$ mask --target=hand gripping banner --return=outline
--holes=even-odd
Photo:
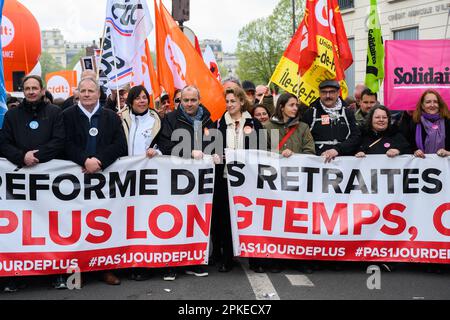
[[[403,155],[392,160],[384,155],[375,155],[360,159],[353,157],[339,157],[330,164],[324,164],[322,156],[294,155],[289,158],[282,158],[278,155],[261,151],[239,151],[227,150],[226,155],[228,172],[232,230],[235,255],[245,257],[345,261],[382,261],[439,263],[448,264],[450,260],[450,203],[448,195],[450,191],[450,159],[429,155],[425,160]]]
[[[166,157],[157,157],[150,160],[143,157],[129,157],[117,161],[105,171],[94,174],[82,174],[80,167],[70,162],[57,160],[41,164],[33,168],[17,170],[10,162],[0,158],[0,276],[31,275],[66,273],[68,268],[76,268],[83,272],[122,268],[143,267],[147,268],[207,264],[214,178],[214,167],[210,159],[197,161]]]

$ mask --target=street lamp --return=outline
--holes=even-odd
[[[190,0],[173,0],[172,3],[172,15],[174,19],[175,20],[179,22],[180,27],[182,27],[184,22],[189,21],[190,10],[189,9],[190,5],[189,4]]]

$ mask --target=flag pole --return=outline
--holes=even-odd
[[[100,64],[101,66],[101,62],[103,53],[103,49],[105,40],[106,30],[107,26],[106,25],[106,20],[104,26],[103,30],[103,34],[101,39],[100,48]],[[96,72],[97,72],[96,77],[97,82],[99,79],[100,70],[100,66],[98,66]]]
[[[448,10],[447,20],[446,27],[445,38],[443,39],[447,39],[448,30],[450,17],[450,7]]]
[[[116,61],[116,57],[114,48],[113,37],[111,37],[111,44],[113,56],[114,62],[114,66],[116,73],[115,82],[116,80],[116,100],[117,104],[116,107],[119,113],[120,111],[121,113],[120,102],[119,92],[118,79],[117,68]]]

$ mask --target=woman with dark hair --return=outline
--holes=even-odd
[[[277,146],[276,151],[280,153],[285,157],[290,157],[293,153],[315,155],[315,146],[314,141],[307,124],[300,122],[299,113],[298,100],[296,96],[290,93],[284,93],[278,98],[274,116],[265,124],[265,128],[268,129],[268,147],[272,150],[272,146]],[[271,138],[270,130],[279,130],[279,141],[272,141]]]
[[[369,111],[365,125],[362,131],[362,141],[355,156],[359,158],[363,158],[367,155],[384,154],[388,157],[393,158],[399,155],[406,154],[411,154],[411,150],[408,142],[396,126],[392,126],[392,116],[389,110],[385,106],[379,105],[374,107]],[[389,263],[382,263],[381,265],[385,270],[389,272],[393,270],[395,264]]]
[[[174,110],[176,110],[180,104],[181,102],[181,91],[183,90],[179,89],[176,89],[174,93],[174,98],[173,96],[174,104]]]
[[[307,124],[300,121],[300,111],[297,97],[290,93],[284,93],[279,96],[276,106],[274,116],[267,122],[264,125],[268,132],[268,147],[271,151],[280,153],[284,157],[288,158],[295,154],[306,154],[315,155],[315,147],[314,140]],[[281,271],[281,264],[275,259],[268,259],[267,262],[270,272],[276,273]],[[294,267],[311,274],[312,269],[309,265],[303,262],[299,266],[296,261]],[[274,136],[278,138],[275,142],[272,138]],[[272,134],[278,130],[278,135]]]
[[[251,116],[255,118],[261,122],[262,123],[264,123],[269,120],[270,116],[270,113],[266,106],[262,105],[256,105],[250,112]]]
[[[122,113],[122,123],[128,145],[128,156],[134,156],[145,155],[149,158],[162,154],[158,149],[156,143],[161,127],[161,121],[157,113],[153,110],[149,108],[150,98],[149,94],[144,86],[139,85],[130,89],[126,101],[126,107]],[[148,275],[143,268],[136,268],[132,270],[131,276],[132,280],[141,281],[148,279]]]
[[[384,106],[379,105],[370,110],[365,127],[362,134],[362,141],[359,148],[359,152],[355,156],[360,158],[364,157],[368,154],[385,154],[389,157],[395,157],[402,154],[407,154],[411,153],[409,143],[397,129],[391,125],[391,112]]]
[[[450,114],[448,106],[439,93],[435,90],[429,89],[422,94],[417,104],[412,117],[413,120],[410,125],[409,132],[409,139],[415,156],[421,158],[425,158],[425,154],[436,154],[441,157],[445,157],[450,156]]]
[[[148,92],[144,86],[139,85],[130,89],[126,102],[127,107],[122,113],[122,121],[123,127],[128,143],[128,155],[131,156],[146,154],[150,158],[154,157],[157,153],[162,154],[158,150],[156,143],[161,127],[161,121],[157,113],[153,110],[149,108],[150,97]]]
[[[226,112],[216,123],[217,128],[223,139],[223,150],[218,150],[224,159],[225,148],[234,149],[258,149],[267,143],[259,140],[260,135],[258,131],[264,128],[257,119],[251,117],[250,113],[247,111],[251,106],[243,89],[237,86],[227,88],[224,93],[226,104]],[[233,266],[233,250],[231,228],[229,200],[227,177],[227,171],[224,161],[216,166],[213,202],[212,228],[211,233],[213,248],[212,258],[209,264],[220,263],[218,272],[229,272]],[[259,264],[259,259],[254,259],[249,259],[250,267],[258,272],[265,272]]]

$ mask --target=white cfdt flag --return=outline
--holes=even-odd
[[[114,50],[114,55],[119,57],[127,63],[131,63],[149,35],[153,28],[153,25],[146,1],[144,0],[108,0],[106,10],[106,26],[110,28],[111,43]]]

